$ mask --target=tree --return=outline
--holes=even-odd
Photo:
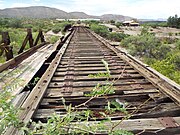
[[[180,28],[180,17],[179,19],[178,15],[174,15],[176,16],[170,16],[167,21],[168,26],[171,27],[176,28]]]
[[[22,26],[22,21],[19,19],[11,19],[13,20],[9,20],[8,26],[14,28],[21,28]]]

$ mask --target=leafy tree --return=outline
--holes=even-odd
[[[176,14],[175,16],[170,16],[167,21],[167,25],[170,27],[176,28],[180,28],[180,16],[179,18]]]
[[[22,21],[19,19],[11,19],[13,20],[9,20],[8,27],[17,28],[22,28]]]

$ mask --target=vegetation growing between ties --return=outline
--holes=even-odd
[[[71,133],[73,134],[84,133],[92,134],[98,131],[109,130],[109,134],[133,134],[126,131],[120,130],[114,130],[114,128],[117,124],[112,123],[111,119],[108,115],[117,111],[122,111],[125,115],[124,119],[128,119],[131,115],[127,112],[125,107],[115,100],[116,101],[108,101],[105,107],[106,111],[104,112],[100,112],[100,116],[108,118],[106,120],[91,126],[88,125],[89,119],[95,119],[92,111],[90,110],[80,112],[75,109],[80,106],[84,106],[93,99],[98,97],[103,96],[114,93],[113,85],[115,81],[110,81],[110,77],[111,77],[108,65],[105,61],[102,60],[106,68],[107,73],[100,73],[88,76],[94,78],[103,77],[107,78],[106,85],[98,84],[95,86],[92,92],[86,95],[90,99],[79,106],[73,107],[71,105],[67,106],[65,99],[61,99],[64,104],[67,114],[61,118],[56,114],[49,118],[47,124],[39,123],[31,123],[35,126],[34,130],[29,129],[26,125],[19,122],[17,118],[17,114],[18,110],[15,109],[10,102],[6,102],[10,100],[10,92],[0,93],[0,114],[1,118],[0,125],[0,133],[2,133],[6,127],[8,127],[12,125],[19,128],[27,133],[31,134],[38,133],[50,134],[63,133]],[[168,41],[165,45],[165,41],[159,39],[152,34],[148,32],[148,28],[145,27],[142,31],[140,35],[136,36],[128,36],[124,34],[110,33],[105,26],[98,25],[98,23],[91,22],[90,28],[102,36],[115,41],[122,41],[121,44],[122,46],[127,48],[132,55],[138,57],[157,70],[168,77],[174,80],[180,84],[180,39],[172,42],[176,45],[173,49],[169,46]],[[0,30],[8,30],[13,32],[11,37],[14,38],[12,43],[14,47],[22,43],[23,42],[19,40],[15,41],[17,34],[24,37],[26,33],[23,29],[26,25],[27,26],[32,28],[35,24],[29,24],[24,21],[16,26],[16,21],[19,22],[19,20],[13,20],[13,22],[9,24],[5,18],[4,20],[0,22],[2,24]],[[38,27],[45,28],[47,31],[51,29],[51,27],[60,26],[56,21],[52,22],[48,26],[37,22]],[[88,123],[82,127],[79,127],[79,123],[74,123],[74,125],[70,125],[74,120],[78,120],[78,122],[83,122]],[[109,122],[113,125],[110,129],[104,126],[104,122]],[[17,29],[24,32],[24,36],[22,33],[18,33]],[[33,30],[36,34],[37,29],[33,28]],[[56,39],[52,39],[54,43]]]
[[[112,121],[109,115],[117,111],[123,112],[126,118],[127,118],[128,113],[126,110],[125,106],[121,104],[118,103],[120,102],[115,100],[113,101],[108,101],[106,106],[105,107],[105,112],[99,112],[98,116],[104,117],[104,121],[96,122],[97,117],[92,110],[85,110],[79,111],[78,108],[86,106],[91,100],[100,96],[104,96],[115,93],[114,92],[113,83],[115,83],[114,79],[112,83],[110,80],[111,75],[109,69],[108,64],[106,61],[102,60],[104,64],[106,69],[106,73],[101,73],[89,75],[91,77],[96,77],[94,78],[102,77],[107,78],[105,85],[99,84],[96,85],[93,91],[86,95],[90,99],[85,102],[81,104],[75,106],[69,105],[66,104],[66,100],[63,98],[61,99],[63,104],[66,111],[65,115],[61,116],[57,114],[53,114],[47,121],[47,123],[43,123],[39,122],[37,123],[31,121],[29,124],[27,123],[22,123],[18,120],[18,116],[17,114],[19,110],[14,108],[11,102],[7,102],[7,97],[10,97],[9,92],[6,97],[5,94],[1,95],[2,97],[0,98],[4,102],[0,102],[3,109],[1,109],[1,114],[3,114],[1,118],[0,129],[1,133],[3,133],[7,127],[13,126],[19,129],[19,130],[22,134],[26,134],[30,135],[37,134],[49,135],[60,134],[85,134],[104,133],[105,130],[109,133],[107,134],[116,135],[132,135],[132,133],[121,129],[116,130],[117,123],[112,122]],[[90,120],[94,121],[94,124],[90,124]],[[107,122],[111,125],[106,126],[106,122]],[[38,78],[33,81],[35,82],[38,81]],[[30,123],[33,128],[29,128]]]
[[[35,129],[32,133],[42,133],[46,135],[57,134],[90,134],[101,133],[104,131],[108,131],[108,134],[115,135],[113,134],[132,135],[132,133],[124,130],[112,130],[114,123],[112,123],[111,118],[106,114],[111,113],[112,113],[116,111],[120,111],[126,114],[127,114],[126,109],[120,105],[117,101],[108,102],[108,105],[104,108],[106,108],[106,113],[102,112],[99,112],[99,115],[102,115],[106,120],[92,124],[91,125],[89,119],[91,119],[95,122],[97,118],[96,117],[93,113],[93,111],[89,110],[78,111],[78,108],[85,106],[92,100],[100,96],[104,96],[115,93],[114,92],[113,83],[109,80],[111,76],[107,61],[102,60],[103,64],[105,65],[106,71],[105,73],[92,74],[88,76],[91,77],[96,78],[103,77],[107,78],[106,83],[105,85],[99,84],[98,83],[90,93],[85,95],[85,96],[90,97],[87,101],[74,107],[71,104],[67,107],[66,102],[64,98],[62,98],[62,101],[67,112],[66,115],[61,118],[56,114],[49,118],[47,123],[45,124],[40,123],[36,124]],[[106,126],[104,122],[109,122],[111,125],[111,127]],[[114,108],[111,108],[111,105],[114,105]]]

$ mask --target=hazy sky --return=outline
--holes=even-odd
[[[113,14],[118,14],[125,15],[138,18],[139,19],[145,18],[147,19],[168,18],[169,16],[173,16],[177,13],[180,17],[180,0],[0,0],[0,9],[15,7],[39,6],[45,6],[57,8],[63,10],[67,12],[77,11],[81,11],[91,15]]]

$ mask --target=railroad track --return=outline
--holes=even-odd
[[[78,106],[91,98],[84,95],[90,93],[98,83],[106,85],[106,77],[92,78],[88,77],[89,74],[106,73],[106,69],[101,60],[103,59],[108,63],[111,75],[110,81],[116,80],[114,84],[115,93],[105,96],[99,96],[91,100],[84,106],[80,106],[77,110],[91,110],[93,114],[98,116],[97,121],[105,119],[104,117],[100,116],[99,112],[105,112],[105,106],[111,101],[117,101],[124,106],[125,106],[128,113],[132,115],[129,120],[125,120],[116,127],[129,130],[135,133],[143,131],[144,134],[157,133],[162,134],[167,133],[171,134],[180,133],[180,126],[179,128],[180,120],[180,92],[179,86],[169,83],[161,78],[147,67],[135,60],[131,57],[113,47],[98,36],[87,29],[82,27],[76,27],[74,31],[57,53],[53,61],[49,63],[49,67],[39,81],[25,101],[21,105],[22,110],[19,115],[19,117],[22,121],[26,122],[30,120],[36,121],[47,122],[47,118],[54,113],[62,115],[66,113],[63,102],[60,98],[64,97],[67,105],[72,104],[72,107]],[[114,122],[120,120],[126,115],[121,112],[117,111],[109,115]],[[17,134],[16,128],[10,128],[6,134]]]

